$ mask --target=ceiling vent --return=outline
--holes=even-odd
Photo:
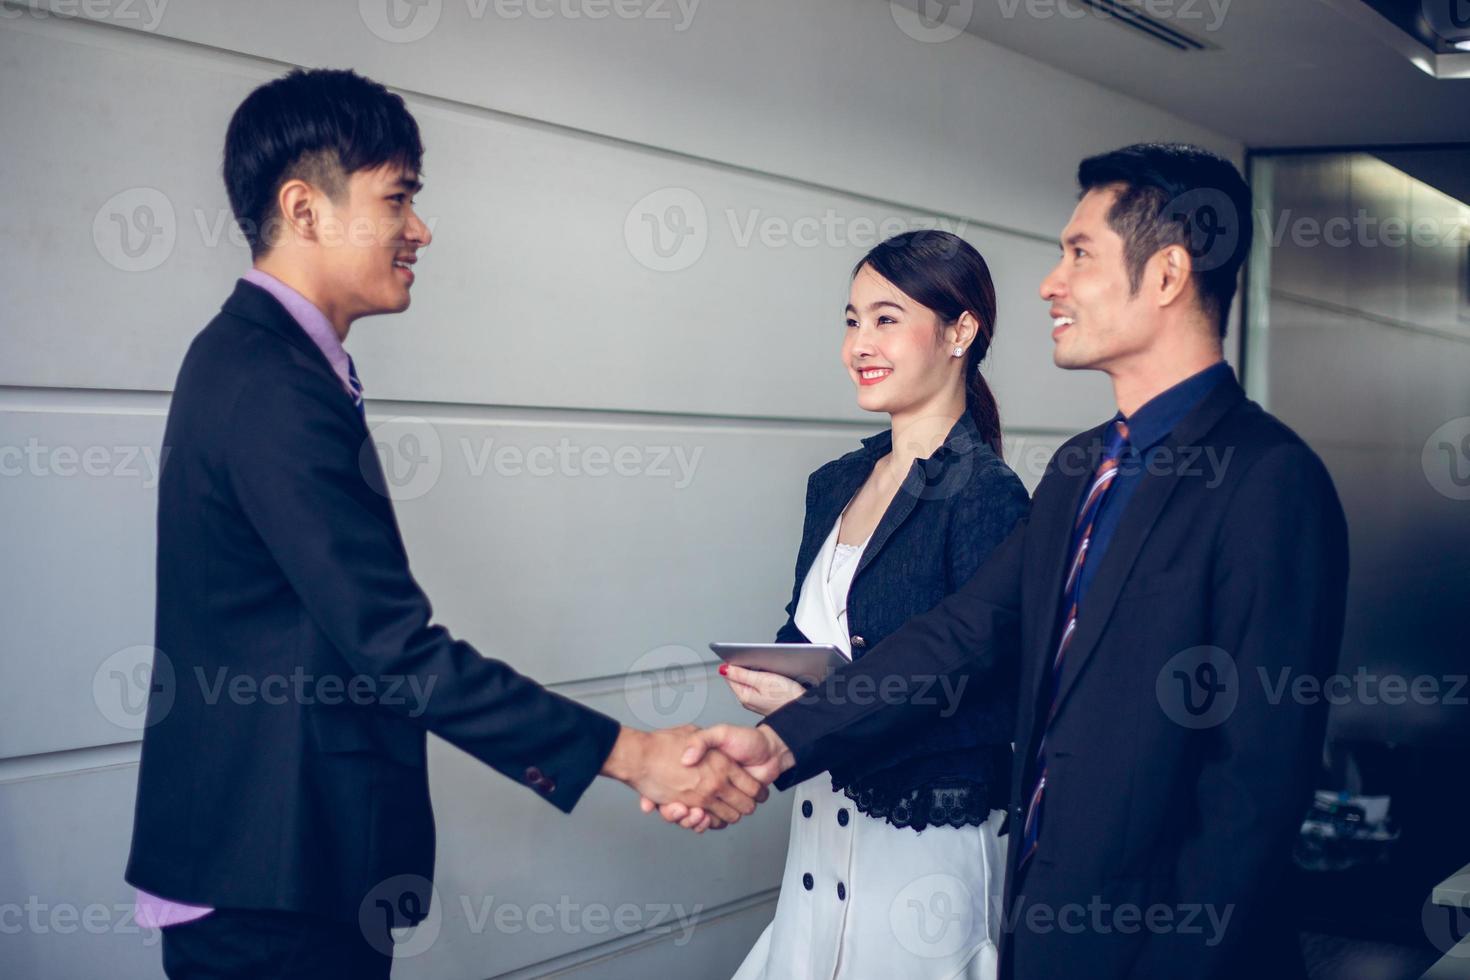
[[[1186,52],[1209,50],[1215,47],[1144,12],[1138,0],[1077,0],[1080,4],[1122,27],[1179,51]]]

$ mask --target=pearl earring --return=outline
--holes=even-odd
[[[953,356],[958,358],[964,356],[964,347],[956,345],[953,350]]]

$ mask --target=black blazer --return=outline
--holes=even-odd
[[[364,900],[387,899],[410,922],[426,914],[436,846],[425,763],[425,731],[434,732],[568,811],[597,774],[619,731],[617,722],[547,690],[431,624],[431,606],[413,578],[368,429],[323,354],[281,305],[265,291],[241,280],[221,311],[189,346],[172,396],[164,442],[167,455],[159,486],[155,680],[143,743],[127,882],[158,895],[192,904],[311,912],[355,923]]]
[[[1099,565],[1065,660],[1048,747],[1049,772],[1038,853],[1018,876],[1019,833],[1008,850],[1000,972],[1008,980],[1059,978],[1304,977],[1285,881],[1290,851],[1309,801],[1324,734],[1326,703],[1279,696],[1281,675],[1322,678],[1335,669],[1343,621],[1347,567],[1347,529],[1334,487],[1320,460],[1292,431],[1253,403],[1231,378],[1217,386],[1162,442],[1176,463],[1139,484]],[[1102,426],[1071,439],[1052,458],[1027,518],[958,593],[897,631],[872,657],[845,667],[844,672],[904,677],[911,690],[921,677],[969,672],[986,677],[1019,659],[1022,695],[1015,738],[1018,763],[1011,791],[1011,827],[1020,827],[1057,636],[1060,599],[1072,523],[1100,452]],[[856,754],[927,716],[924,707],[833,703],[825,696],[819,703],[788,706],[766,719],[792,749],[798,763],[779,781],[782,787]],[[1219,701],[1195,698],[1209,723],[1191,717],[1175,687],[1180,677],[1210,678],[1192,669],[1202,645],[1222,650]],[[1168,928],[1142,928],[1152,905],[1171,914]],[[1201,451],[1226,461],[1222,478],[1201,462]],[[1095,927],[1093,906],[1126,912]],[[1227,924],[1214,929],[1204,907]]]
[[[847,612],[853,658],[861,659],[913,615],[928,610],[964,583],[1026,513],[1030,500],[1018,477],[981,437],[969,413],[962,414],[933,455],[915,461],[865,547],[849,591]],[[861,812],[919,830],[932,822],[954,825],[983,823],[992,808],[1005,808],[1010,774],[1010,744],[1015,723],[1016,677],[1013,670],[982,684],[968,684],[959,691],[934,690],[935,697],[946,699],[943,718],[855,758],[832,764],[833,787],[844,790]],[[892,431],[888,430],[862,440],[862,447],[818,468],[808,479],[804,525],[787,617],[776,642],[808,643],[793,618],[805,578],[840,513],[872,473],[875,463],[892,450]]]

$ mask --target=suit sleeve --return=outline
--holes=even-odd
[[[315,623],[358,676],[415,682],[427,695],[407,706],[376,706],[411,719],[523,785],[531,766],[542,771],[541,793],[562,811],[570,811],[602,766],[621,728],[614,720],[552,692],[431,623],[431,604],[412,576],[391,506],[366,476],[378,472],[375,451],[366,443],[350,403],[328,401],[339,394],[302,369],[261,374],[246,385],[234,408],[226,466],[239,505]]]
[[[1027,521],[1021,521],[964,585],[928,612],[912,618],[862,658],[831,673],[824,683],[764,719],[792,751],[797,763],[776,782],[783,790],[929,720],[944,708],[941,690],[956,690],[961,677],[970,676],[982,682],[1013,663],[1019,652],[1020,575]]]
[[[1321,683],[1336,667],[1343,622],[1348,559],[1346,523],[1331,480],[1317,457],[1300,443],[1277,447],[1253,465],[1237,490],[1215,548],[1213,642],[1233,659],[1237,673],[1238,703],[1221,724],[1204,731],[1203,759],[1189,810],[1196,818],[1177,858],[1175,887],[1179,901],[1201,906],[1226,926],[1189,934],[1179,930],[1150,933],[1131,976],[1228,978],[1244,937],[1260,934],[1251,918],[1271,913],[1270,896],[1277,890],[1310,799],[1325,734],[1327,704],[1320,697],[1304,703],[1280,685],[1280,678],[1312,677]]]

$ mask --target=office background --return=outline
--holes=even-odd
[[[642,2],[601,17],[598,3],[153,1],[3,3],[0,21],[8,221],[1,222],[0,437],[6,556],[0,576],[0,974],[17,977],[158,976],[158,947],[127,916],[132,891],[122,882],[152,637],[154,489],[169,391],[185,348],[248,265],[218,175],[225,122],[248,90],[295,65],[353,67],[402,93],[422,126],[427,153],[419,211],[434,229],[407,314],[358,322],[349,337],[415,572],[451,631],[573,697],[641,727],[742,718],[710,664],[707,641],[772,637],[789,596],[807,472],[885,424],[858,411],[838,356],[850,266],[887,232],[940,225],[974,242],[992,266],[1001,308],[989,374],[1000,404],[1010,462],[1032,488],[1055,444],[1113,412],[1106,378],[1053,368],[1045,304],[1036,295],[1075,199],[1074,166],[1085,155],[1143,139],[1196,141],[1245,165],[1259,143],[1045,62],[1022,37],[1009,47],[879,0]],[[1463,614],[1470,526],[1462,484],[1430,470],[1424,446],[1470,436],[1470,355],[1464,239],[1397,250],[1290,245],[1260,252],[1227,346],[1254,395],[1302,431],[1330,463],[1351,518],[1355,561],[1346,663],[1445,673],[1464,663]],[[430,740],[431,779],[439,828],[436,913],[394,970],[401,977],[728,975],[772,915],[784,854],[790,802],[779,797],[733,831],[696,839],[642,815],[622,786],[596,785],[568,817],[439,740]],[[1470,223],[1465,200],[1368,152],[1252,155],[1251,177],[1296,214],[1432,215],[1446,230]],[[1380,709],[1344,719],[1364,742],[1463,737],[1463,713]],[[1150,44],[1096,21],[1107,45]]]

